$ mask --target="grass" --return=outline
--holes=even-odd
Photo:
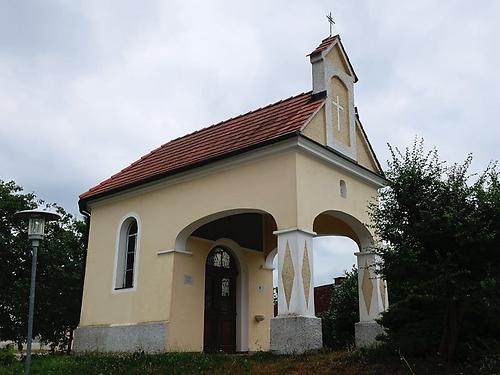
[[[375,349],[369,350],[345,351],[320,351],[294,356],[282,356],[263,352],[250,355],[240,354],[235,355],[192,353],[181,353],[147,354],[142,353],[122,354],[48,355],[38,355],[33,357],[32,374],[55,375],[72,375],[83,374],[87,375],[112,374],[122,375],[143,374],[263,374],[269,375],[288,374],[344,374],[348,375],[359,374],[440,374],[444,373],[487,374],[500,373],[500,359],[495,359],[479,364],[448,369],[434,359],[403,361],[398,355]],[[0,375],[23,374],[23,363],[17,362],[9,365],[0,365]]]

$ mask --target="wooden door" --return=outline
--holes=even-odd
[[[205,280],[205,303],[204,326],[204,352],[219,352],[221,351],[229,353],[235,352],[236,348],[236,287],[237,269],[233,258],[227,250],[221,247],[217,247],[212,250],[207,258]]]

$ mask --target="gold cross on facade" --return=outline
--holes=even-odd
[[[340,115],[340,112],[344,110],[344,108],[340,103],[339,96],[336,96],[336,101],[334,100],[332,100],[332,105],[336,107],[337,117],[337,126],[339,133],[341,129]]]

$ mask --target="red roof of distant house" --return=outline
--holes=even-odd
[[[157,178],[172,174],[185,168],[197,165],[234,152],[299,131],[304,124],[323,103],[325,97],[315,97],[310,92],[300,94],[234,118],[219,123],[182,137],[173,140],[159,147],[124,169],[79,196],[81,200],[85,200],[117,191]]]
[[[333,290],[333,284],[326,285],[314,287],[315,316],[328,312],[330,309]]]

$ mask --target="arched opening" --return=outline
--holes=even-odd
[[[237,283],[238,269],[234,258],[228,248],[220,246],[215,246],[210,252],[207,258],[205,268],[204,329],[204,352],[217,352],[222,351],[228,353],[232,353],[236,351],[236,330],[237,308]]]
[[[314,241],[314,250],[315,254],[314,261],[315,312],[316,316],[320,316],[328,312],[331,307],[331,298],[334,288],[339,287],[343,282],[347,273],[356,267],[357,261],[355,253],[361,250],[360,239],[365,235],[360,235],[356,230],[361,230],[361,226],[352,226],[358,220],[345,213],[337,211],[327,211],[318,215],[315,219],[313,225],[313,230],[318,234]],[[342,195],[342,180],[340,186]]]
[[[218,212],[199,219],[193,222],[180,231],[176,238],[175,249],[181,251],[187,251],[187,241],[190,236],[211,240],[215,240],[219,238],[229,238],[237,242],[240,246],[255,250],[262,251],[266,255],[272,250],[276,248],[277,239],[273,234],[277,227],[276,222],[271,214],[261,210],[241,208]]]
[[[339,286],[346,271],[350,271],[354,267],[356,267],[356,258],[355,253],[360,250],[358,246],[350,237],[331,235],[333,236],[319,236],[313,239],[314,247],[314,278],[313,282],[315,287],[327,284],[335,283]]]
[[[342,236],[349,237],[359,245],[359,251],[365,251],[373,246],[373,237],[364,224],[353,216],[341,211],[329,210],[330,211],[325,211],[316,216],[313,225],[313,231],[319,236]]]
[[[228,316],[221,321],[209,320],[214,311],[207,311],[203,317],[192,312],[192,319],[204,322],[202,343],[204,351],[244,352],[250,350],[261,350],[268,347],[269,337],[266,328],[272,315],[272,273],[266,265],[266,261],[277,245],[276,237],[273,233],[277,226],[273,216],[261,210],[251,209],[236,209],[215,213],[195,221],[182,230],[177,236],[175,251],[193,255],[186,259],[186,267],[197,270],[202,260],[206,276],[203,280],[200,290],[200,305],[205,306],[209,301],[220,303],[217,308],[226,307],[221,301],[228,296],[218,295],[219,300],[213,300],[213,294],[216,289],[222,294],[223,282],[231,284],[230,296],[235,299],[235,323],[234,332],[230,327]],[[214,276],[216,269],[210,266],[210,257],[214,249],[222,249],[229,254],[237,272],[232,277]],[[228,344],[227,335],[233,336],[233,332],[235,337],[235,343]],[[194,271],[177,269],[180,274]],[[187,319],[186,314],[179,310],[178,314],[183,315],[182,319]],[[264,322],[260,321],[255,316],[265,316]]]

